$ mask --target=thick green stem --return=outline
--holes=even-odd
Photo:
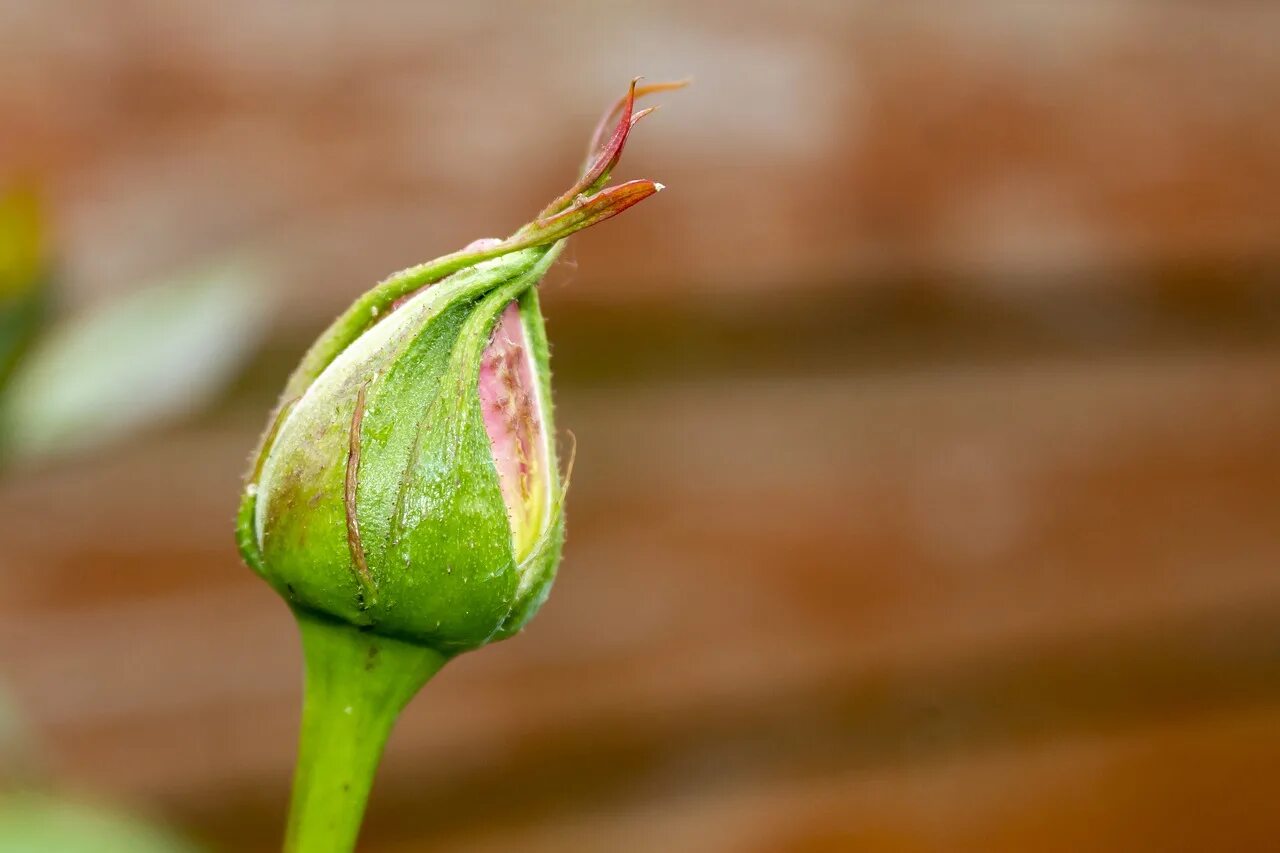
[[[402,708],[448,659],[444,655],[425,647],[364,632],[352,626],[297,611],[306,665],[306,683],[298,759],[285,847],[286,853],[348,853],[354,849],[372,782],[388,736]]]

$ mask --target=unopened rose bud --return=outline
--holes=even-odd
[[[648,111],[632,112],[635,96],[679,84],[633,85],[611,114],[619,117],[607,140],[599,130],[581,179],[508,239],[477,241],[461,251],[395,274],[356,301],[314,345],[289,381],[248,480],[239,516],[238,539],[243,556],[289,603],[299,617],[308,664],[308,696],[289,844],[294,850],[349,850],[372,772],[345,765],[322,772],[328,759],[315,742],[359,738],[375,764],[392,719],[423,682],[451,655],[513,634],[537,611],[552,585],[563,541],[563,484],[555,449],[547,346],[536,286],[557,258],[566,236],[616,214],[662,189],[645,180],[604,187],[634,123]],[[362,777],[342,784],[319,778],[323,772]],[[355,807],[355,824],[334,828]]]
[[[508,620],[546,585],[558,555],[562,527],[554,451],[547,423],[546,350],[533,287],[556,256],[550,247],[535,247],[478,264],[405,300],[348,346],[295,401],[286,405],[251,488],[254,505],[249,533],[258,569],[292,605],[449,653],[481,645],[508,626]]]
[[[396,274],[360,299],[318,342],[294,375],[249,480],[241,512],[240,545],[245,557],[294,607],[451,654],[511,634],[537,609],[554,575],[563,536],[561,485],[552,427],[547,345],[535,287],[557,256],[566,236],[625,209],[662,188],[649,180],[602,189],[634,122],[645,113],[633,113],[634,83],[613,134],[587,166],[583,179],[508,240],[480,240],[460,252]]]

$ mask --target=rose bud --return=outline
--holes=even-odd
[[[286,599],[300,622],[309,676],[288,849],[350,850],[384,739],[399,710],[450,656],[516,633],[537,610],[549,591],[562,550],[564,481],[559,472],[553,429],[548,349],[536,286],[556,259],[568,235],[617,214],[663,188],[645,179],[605,188],[633,124],[648,111],[633,112],[635,96],[679,85],[636,86],[602,121],[619,114],[607,139],[599,129],[581,180],[509,238],[478,241],[462,250],[393,275],[360,298],[315,343],[289,381],[250,474],[239,514],[238,541],[244,559]]]

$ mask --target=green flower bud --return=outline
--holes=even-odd
[[[563,501],[567,476],[560,476],[555,449],[547,343],[536,288],[570,234],[612,216],[663,188],[646,179],[605,187],[632,125],[648,111],[633,113],[634,97],[680,84],[635,87],[600,123],[581,179],[509,238],[477,241],[460,251],[395,274],[364,294],[317,340],[290,379],[247,481],[238,519],[238,543],[245,560],[289,602],[300,624],[307,674],[300,748],[285,849],[294,853],[339,853],[353,848],[373,774],[389,732],[401,708],[451,656],[519,631],[544,601],[554,578],[564,536]],[[621,114],[608,139],[603,135],[614,112]]]
[[[518,627],[546,592],[559,556],[563,524],[550,416],[546,344],[534,286],[559,252],[555,245],[524,250],[478,264],[408,298],[348,346],[284,413],[253,485],[252,540],[261,574],[295,606],[449,652],[472,648]],[[507,385],[491,380],[500,358]],[[511,423],[492,416],[511,411]]]
[[[450,654],[510,636],[532,616],[546,597],[556,571],[564,534],[562,481],[555,450],[546,338],[536,288],[570,234],[612,216],[663,188],[650,180],[603,188],[634,123],[649,111],[632,112],[635,95],[674,87],[671,83],[637,89],[635,82],[613,112],[621,114],[608,140],[599,129],[581,180],[507,240],[480,240],[459,252],[395,274],[360,298],[316,343],[290,380],[272,426],[264,438],[242,502],[238,535],[242,556],[296,609]]]

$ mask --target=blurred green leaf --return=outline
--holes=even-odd
[[[196,847],[158,828],[94,805],[33,793],[0,795],[0,849],[6,853],[194,853]]]
[[[43,263],[42,224],[38,200],[34,192],[20,188],[0,193],[0,299],[25,290],[38,276]]]
[[[22,355],[44,323],[47,313],[47,289],[41,283],[26,292],[0,298],[0,388],[4,387]]]
[[[7,461],[28,461],[88,450],[122,438],[142,428],[171,420],[205,403],[231,379],[260,338],[265,325],[261,271],[249,263],[230,262],[188,274],[168,284],[136,292],[96,312],[60,325],[38,340],[17,366],[0,409],[0,441]]]
[[[43,267],[44,253],[41,236],[42,226],[38,203],[34,193],[15,189],[0,196],[0,388],[4,384],[26,347],[42,324],[47,312],[47,275]]]

